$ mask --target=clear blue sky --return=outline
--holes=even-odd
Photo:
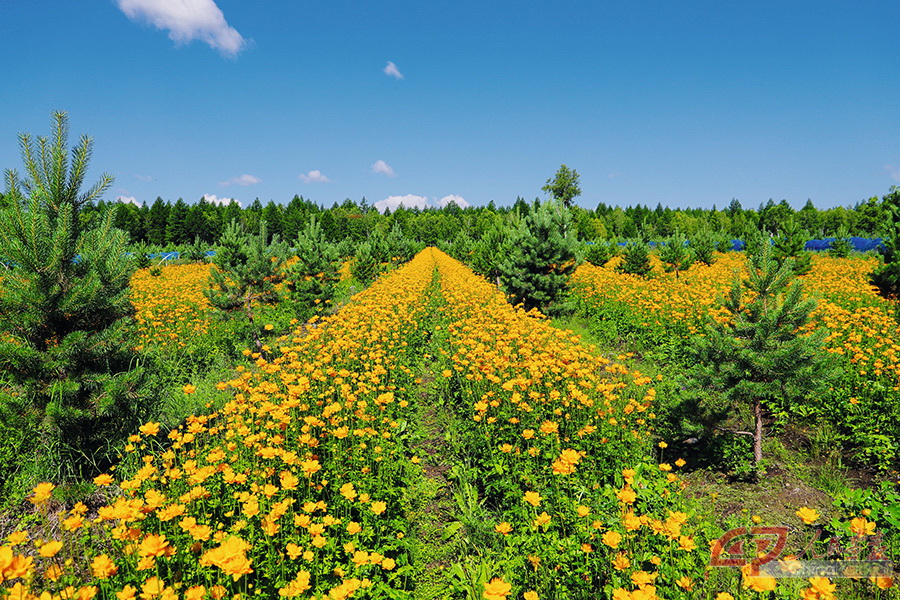
[[[545,197],[540,188],[563,162],[581,174],[581,206],[645,204],[678,207],[725,207],[734,196],[753,209],[770,198],[800,207],[809,198],[820,208],[850,205],[900,184],[900,1],[880,1],[565,1],[394,2],[198,0],[7,0],[0,11],[0,167],[21,169],[17,133],[49,134],[51,111],[69,111],[72,139],[84,132],[95,138],[91,183],[102,170],[117,177],[109,198],[196,200],[203,196],[287,203],[295,193],[325,205],[348,198],[373,203],[400,196],[434,205],[451,195],[473,205]]]

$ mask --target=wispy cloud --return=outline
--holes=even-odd
[[[306,183],[325,183],[330,182],[330,179],[318,170],[311,170],[306,174],[302,174],[298,176],[300,179]]]
[[[426,197],[409,194],[402,196],[391,196],[380,201],[374,202],[374,207],[383,213],[386,209],[395,210],[402,205],[406,208],[410,209],[415,208],[423,209],[427,207],[428,200]]]
[[[155,180],[152,176],[148,175],[134,174],[135,178],[141,181],[147,182],[151,182]]]
[[[466,208],[470,205],[463,197],[453,194],[445,196],[437,200],[433,198],[432,199],[422,196],[408,194],[401,196],[390,196],[382,200],[375,202],[373,206],[378,210],[384,212],[386,208],[393,211],[402,206],[408,209],[416,208],[420,209],[433,208],[443,208],[452,202],[456,203],[460,208]]]
[[[892,165],[885,165],[883,170],[887,171],[891,178],[896,181],[900,181],[900,167]]]
[[[384,73],[389,76],[400,80],[405,79],[403,75],[399,70],[395,63],[388,61],[386,66],[383,70]]]
[[[135,197],[127,196],[118,196],[116,200],[122,203],[130,203],[138,207],[142,207],[144,203],[137,201]]]
[[[214,204],[223,205],[227,205],[231,203],[235,203],[239,206],[242,206],[240,202],[235,199],[231,198],[219,198],[213,194],[204,194],[203,198],[208,202]]]
[[[196,39],[202,41],[225,56],[234,57],[248,44],[240,33],[227,23],[222,12],[213,0],[116,0],[117,5],[128,18],[146,22],[161,30],[168,31],[169,38],[179,44],[185,44]]]
[[[394,169],[383,160],[377,160],[371,167],[372,173],[382,173],[392,177],[395,175]]]
[[[233,185],[248,186],[257,184],[261,182],[260,179],[252,175],[244,174],[237,177],[232,178],[226,181],[220,182],[220,185],[224,186]]]
[[[471,205],[462,197],[458,195],[452,194],[444,197],[438,200],[437,203],[440,208],[446,207],[449,203],[453,202],[461,208],[466,208]]]

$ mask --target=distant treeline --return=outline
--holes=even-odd
[[[382,214],[364,200],[358,202],[348,199],[327,209],[299,195],[285,205],[271,201],[264,205],[258,199],[245,208],[234,202],[227,204],[212,203],[203,198],[192,205],[180,198],[174,203],[158,198],[152,203],[139,206],[132,203],[102,201],[85,207],[81,215],[86,221],[96,220],[103,211],[115,210],[115,225],[129,234],[132,242],[163,246],[193,243],[197,236],[203,243],[214,244],[232,219],[238,221],[249,231],[257,231],[261,220],[267,221],[269,234],[277,234],[284,240],[293,240],[315,214],[328,240],[336,242],[343,240],[362,241],[375,229],[386,232],[398,224],[407,238],[429,245],[450,241],[462,234],[478,239],[496,223],[514,212],[525,215],[533,204],[519,197],[512,206],[500,207],[491,202],[487,206],[462,208],[452,203],[442,208],[412,209],[400,208]],[[731,239],[745,239],[751,231],[761,230],[774,234],[792,219],[809,238],[835,237],[842,231],[854,236],[876,238],[886,234],[885,200],[900,195],[900,187],[894,186],[884,198],[874,197],[851,208],[840,207],[818,210],[810,200],[799,210],[795,210],[784,200],[777,203],[771,200],[755,209],[744,208],[735,198],[723,209],[672,209],[659,204],[654,208],[640,204],[623,208],[600,203],[593,211],[575,205],[572,210],[575,227],[580,239],[659,239],[678,233],[689,237],[701,231],[709,231]]]

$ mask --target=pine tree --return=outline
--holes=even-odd
[[[296,259],[286,270],[285,283],[290,300],[296,303],[304,317],[317,313],[321,313],[332,307],[336,286],[339,281],[340,256],[336,245],[326,240],[321,227],[314,215],[295,241]]]
[[[879,248],[884,263],[876,268],[870,275],[870,282],[879,289],[880,294],[891,299],[900,299],[900,187],[892,186],[890,194],[884,196],[881,208],[882,212],[886,217],[882,226],[885,233],[882,244]]]
[[[804,248],[808,237],[806,233],[802,231],[794,218],[790,218],[784,223],[783,228],[779,230],[774,242],[774,257],[779,265],[790,261],[792,271],[797,275],[803,275],[811,271],[811,253]]]
[[[585,260],[593,265],[602,267],[613,258],[619,255],[620,249],[617,243],[613,240],[608,240],[598,239],[593,242],[586,245],[583,252]]]
[[[648,244],[642,241],[634,241],[628,243],[625,247],[623,253],[623,261],[616,267],[618,272],[636,275],[642,277],[648,276],[652,272],[652,267],[649,258],[650,252]]]
[[[526,310],[537,308],[543,311],[555,311],[566,290],[569,279],[576,266],[576,242],[574,237],[565,237],[564,232],[571,229],[571,217],[568,209],[553,200],[533,208],[520,222],[519,227],[512,234],[506,256],[502,257],[498,266],[501,285],[514,304],[523,304]]]
[[[694,235],[690,241],[690,246],[697,261],[706,265],[711,265],[716,261],[715,252],[719,249],[720,241],[714,233],[709,228],[703,228]]]
[[[667,272],[674,272],[677,279],[679,276],[679,271],[687,270],[695,261],[692,250],[687,247],[687,239],[682,235],[677,233],[670,237],[662,244],[657,246],[659,258],[664,264],[664,270]]]
[[[212,304],[222,311],[231,312],[240,310],[246,318],[250,328],[250,334],[258,352],[262,352],[262,344],[254,316],[255,307],[261,303],[273,303],[279,301],[275,285],[283,279],[283,266],[287,256],[287,246],[274,235],[271,243],[267,243],[268,234],[265,221],[259,222],[259,233],[252,235],[244,234],[237,222],[231,221],[219,241],[212,261],[216,267],[210,271],[209,286],[203,291]]]
[[[729,296],[723,301],[728,318],[709,321],[705,328],[705,335],[694,337],[692,345],[692,357],[697,366],[696,374],[701,384],[722,393],[734,408],[750,408],[753,416],[753,431],[735,433],[752,436],[753,441],[752,471],[757,474],[761,468],[763,435],[766,418],[773,412],[787,412],[793,403],[809,399],[827,380],[830,369],[826,353],[822,352],[825,330],[806,335],[802,330],[810,323],[810,315],[816,306],[815,300],[802,298],[802,283],[795,278],[790,263],[778,264],[769,245],[765,244],[758,253],[751,255],[748,260],[748,274],[745,279],[735,278]],[[745,290],[751,293],[749,300],[744,294]]]
[[[0,368],[4,378],[0,388],[0,431],[4,449],[18,452],[11,465],[8,456],[0,457],[0,481],[10,481],[16,468],[28,462],[36,466],[38,476],[76,478],[87,474],[92,464],[104,466],[104,450],[134,428],[141,417],[138,393],[143,373],[132,368],[136,357],[126,329],[134,310],[127,295],[134,262],[126,255],[126,233],[113,227],[114,211],[106,210],[95,229],[85,229],[79,216],[83,207],[102,196],[112,183],[112,177],[106,174],[85,192],[81,191],[91,154],[92,139],[83,135],[68,157],[68,122],[66,113],[54,113],[52,138],[19,136],[27,177],[21,181],[16,171],[6,171],[6,195],[11,205],[0,213],[0,245],[12,268],[3,272],[3,292],[0,296]]]

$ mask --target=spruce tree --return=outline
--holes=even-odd
[[[87,475],[93,466],[104,467],[108,456],[103,452],[135,427],[148,403],[139,401],[142,372],[133,368],[137,358],[126,328],[134,311],[127,294],[134,263],[126,254],[127,235],[113,226],[114,210],[105,211],[95,228],[86,230],[80,217],[82,208],[101,197],[114,180],[104,173],[96,184],[82,192],[92,148],[92,139],[83,135],[69,156],[67,114],[54,112],[52,137],[19,136],[27,176],[21,180],[17,171],[6,171],[6,196],[11,203],[0,214],[0,247],[11,268],[4,271],[0,310],[0,435],[5,456],[0,457],[0,481],[8,482],[35,466],[30,476],[72,479]]]
[[[763,435],[766,421],[773,412],[787,413],[793,403],[810,399],[820,387],[826,384],[830,370],[827,354],[821,351],[824,341],[824,329],[808,335],[803,332],[816,305],[815,300],[802,298],[802,283],[796,279],[789,263],[779,264],[773,256],[773,249],[765,243],[758,252],[749,256],[747,278],[736,277],[729,294],[724,300],[724,307],[728,313],[725,319],[709,320],[704,335],[693,338],[691,355],[697,366],[695,373],[700,383],[707,389],[718,390],[736,411],[742,407],[751,411],[753,422],[752,431],[732,432],[753,437],[752,471],[757,474],[761,468]]]

